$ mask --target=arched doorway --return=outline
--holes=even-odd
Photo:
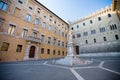
[[[35,46],[32,46],[30,47],[29,58],[34,58],[35,54]]]
[[[76,46],[76,54],[79,55],[79,46]]]

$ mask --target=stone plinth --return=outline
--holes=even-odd
[[[61,59],[55,61],[55,64],[66,65],[71,66],[84,65],[92,63],[92,61],[81,59],[80,58],[76,56],[76,57],[73,55],[67,55],[65,58]]]

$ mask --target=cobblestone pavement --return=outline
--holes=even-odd
[[[44,60],[24,61],[14,62],[0,63],[0,80],[120,80],[120,58],[94,58],[92,64],[76,66],[64,66],[51,64],[51,63],[53,59]]]

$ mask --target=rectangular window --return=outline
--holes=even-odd
[[[42,28],[46,28],[46,23],[44,21],[42,24]]]
[[[96,34],[96,30],[91,30],[91,34]]]
[[[115,39],[118,40],[119,40],[119,39],[118,35],[115,35]]]
[[[31,21],[31,15],[30,14],[26,14],[26,16],[25,20],[27,21]]]
[[[79,28],[79,25],[77,25],[77,28]]]
[[[57,54],[56,53],[55,49],[54,51],[53,49],[53,55]]]
[[[20,14],[20,10],[22,10],[16,7],[14,11],[14,15],[17,16],[21,15]]]
[[[28,34],[28,30],[27,29],[23,29],[22,36],[22,37],[26,37]]]
[[[103,37],[103,40],[106,41],[107,41],[106,37]]]
[[[58,55],[60,55],[60,51],[58,51]]]
[[[3,42],[2,44],[1,51],[8,51],[9,45],[9,43]]]
[[[53,42],[54,40],[53,44],[56,45],[56,38],[54,38],[54,39]]]
[[[96,43],[96,39],[94,39],[94,43]]]
[[[33,32],[33,37],[36,38],[37,38],[37,32]]]
[[[111,14],[108,14],[109,19],[111,16]]]
[[[98,17],[98,21],[101,21],[101,17]]]
[[[15,31],[16,26],[11,24],[10,23],[8,30],[8,34],[13,35]]]
[[[41,42],[44,42],[45,40],[45,36],[43,35],[41,35]]]
[[[38,25],[39,25],[40,21],[37,17],[35,20],[35,24]]]
[[[62,42],[62,47],[64,47],[64,42]]]
[[[60,40],[58,40],[58,46],[60,46]]]
[[[71,36],[74,38],[72,39],[75,39],[75,35]]]
[[[85,26],[85,23],[83,23],[83,26]]]
[[[62,55],[64,56],[64,51],[62,51]]]
[[[52,43],[51,42],[51,37],[48,37],[48,44]]]
[[[81,37],[81,34],[77,34],[77,38]]]
[[[55,26],[54,29],[54,33],[57,33],[57,30]]]
[[[94,21],[90,20],[90,24],[94,23],[92,22]]]
[[[84,32],[83,34],[84,36],[88,36],[88,32]]]
[[[48,27],[48,30],[52,31],[52,26],[50,24]]]
[[[47,49],[47,54],[50,54],[50,49]]]
[[[62,32],[62,36],[64,37],[64,32]]]
[[[105,27],[101,27],[103,28],[100,28],[100,32],[105,32]]]
[[[88,41],[86,39],[86,44],[88,44]]]
[[[0,25],[1,27],[4,21],[4,19],[0,18]]]
[[[17,45],[16,53],[17,52],[21,52],[22,50],[22,45]]]
[[[41,54],[44,54],[44,48],[41,48]]]
[[[0,1],[0,9],[4,11],[7,11],[8,7],[8,4],[2,1]]]

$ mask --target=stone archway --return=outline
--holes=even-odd
[[[30,49],[29,54],[29,58],[34,58],[35,56],[35,46],[31,46]]]

